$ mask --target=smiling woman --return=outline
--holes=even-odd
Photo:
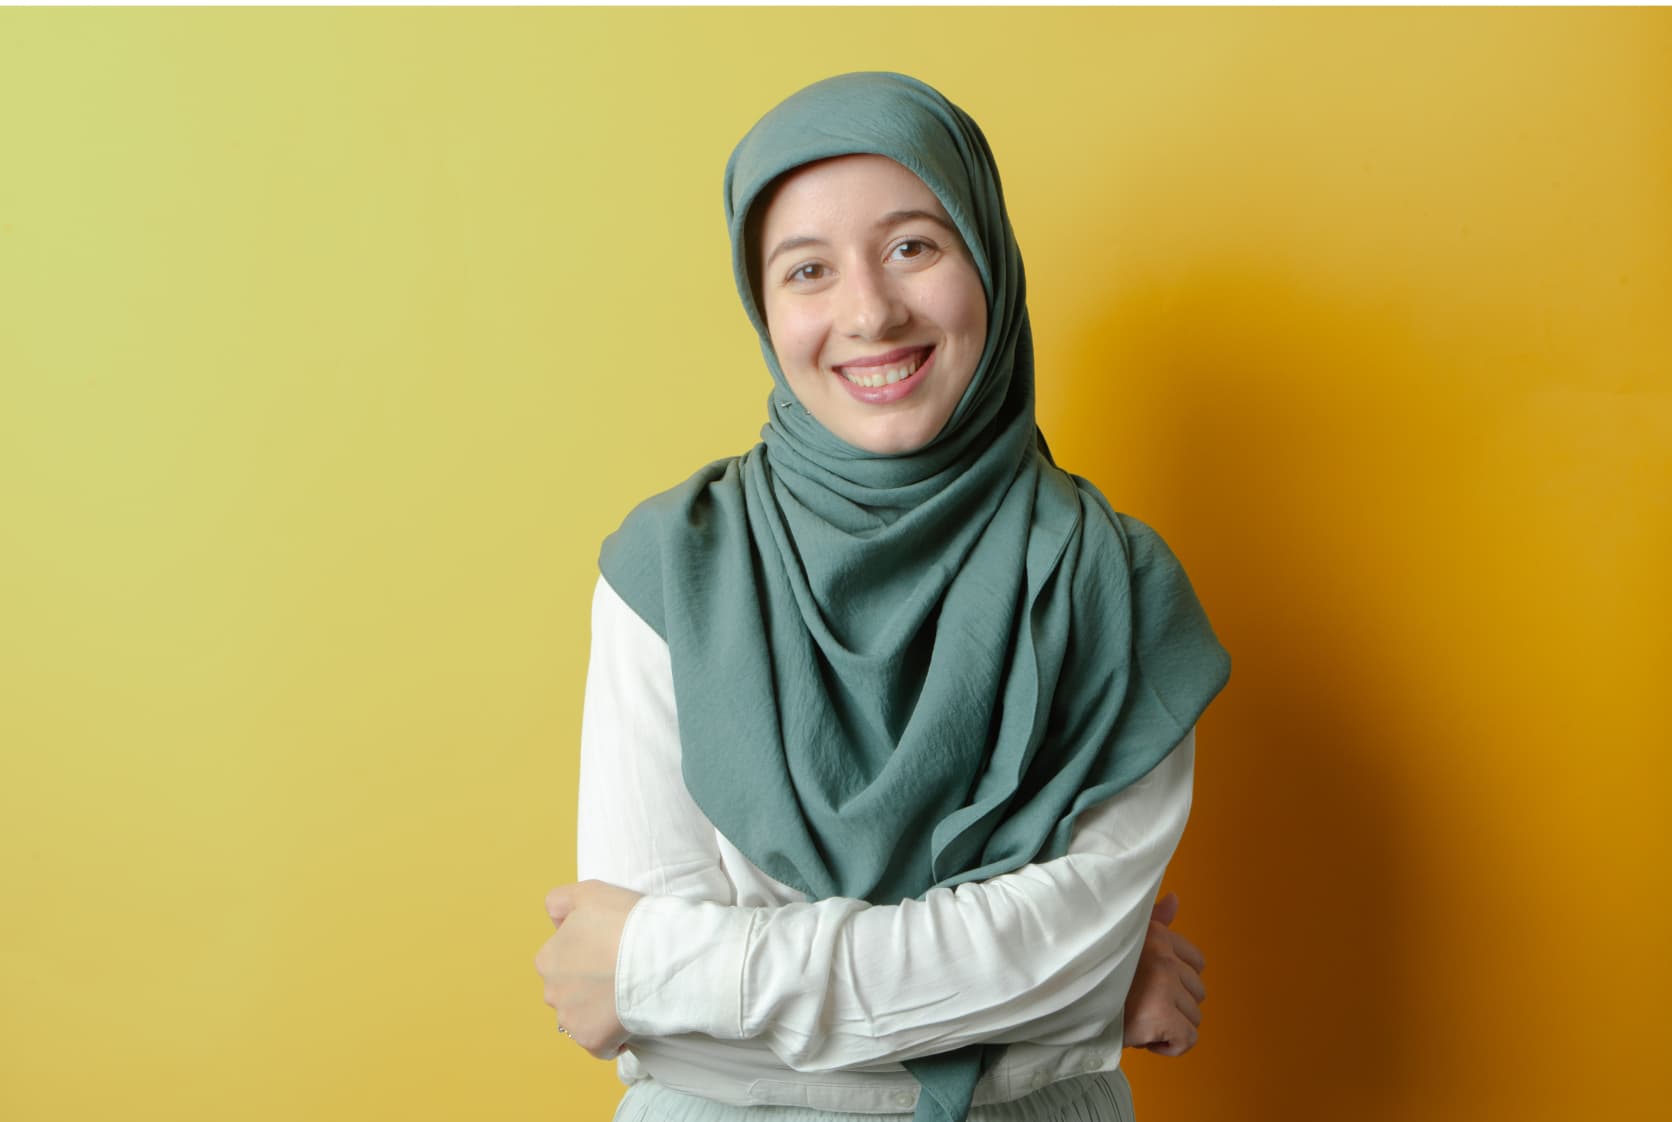
[[[862,450],[888,454],[913,452],[929,443],[943,428],[973,376],[986,340],[986,297],[972,259],[943,207],[924,183],[900,164],[877,155],[850,155],[796,168],[771,188],[765,198],[759,242],[762,310],[783,375],[804,407],[833,434]]]
[[[535,960],[562,1030],[631,1084],[616,1119],[746,1119],[762,1105],[780,1122],[908,1113],[923,1122],[1131,1118],[1119,1052],[1128,1045],[1177,1055],[1194,1044],[1202,997],[1200,952],[1170,928],[1177,900],[1154,898],[1189,811],[1196,720],[1225,683],[1229,665],[1180,566],[1157,535],[1054,464],[1034,423],[1033,358],[1021,263],[993,160],[977,125],[932,88],[898,74],[853,74],[817,83],[772,110],[736,147],[725,175],[735,277],[775,382],[761,445],[641,504],[602,548],[582,736],[579,883],[553,889],[546,906],[556,929]]]

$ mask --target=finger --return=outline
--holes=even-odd
[[[1152,920],[1160,923],[1165,926],[1170,925],[1178,913],[1179,901],[1175,893],[1169,892],[1156,903],[1152,911]]]
[[[546,896],[545,903],[547,914],[555,924],[561,924],[573,910],[575,902],[574,897],[575,885],[565,885],[552,889]]]
[[[1175,1006],[1192,1027],[1200,1027],[1202,1016],[1200,1007],[1194,998],[1187,992],[1181,990],[1175,996]]]
[[[1178,978],[1185,988],[1198,1003],[1205,1001],[1206,997],[1206,989],[1199,975],[1192,970],[1186,969],[1180,969],[1177,973]]]
[[[626,1050],[626,1044],[617,1037],[608,1040],[591,1052],[594,1057],[601,1060],[612,1061]]]
[[[1198,1037],[1196,1028],[1187,1023],[1178,1022],[1171,1025],[1162,1040],[1148,1046],[1149,1050],[1165,1056],[1176,1057],[1184,1054],[1196,1044]]]
[[[1174,1057],[1181,1055],[1190,1047],[1183,1038],[1178,1039],[1164,1039],[1145,1046],[1147,1050],[1160,1055]]]
[[[612,1060],[623,1050],[625,1043],[619,1035],[605,1036],[598,1032],[588,1032],[570,1029],[571,1038],[593,1057],[600,1060]]]
[[[1175,955],[1198,973],[1205,971],[1205,958],[1200,950],[1191,941],[1181,934],[1169,931],[1172,947]]]

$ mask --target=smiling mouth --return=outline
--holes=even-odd
[[[928,359],[934,348],[928,347],[909,348],[835,367],[836,372],[851,384],[866,388],[878,388],[900,382],[916,373]]]

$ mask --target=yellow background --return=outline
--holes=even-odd
[[[1672,19],[1666,11],[851,11],[4,11],[0,30],[0,1115],[11,1119],[605,1119],[619,1087],[555,1032],[532,969],[545,889],[572,876],[576,743],[596,546],[635,501],[755,439],[768,382],[731,285],[718,186],[726,152],[762,111],[806,82],[844,69],[903,68],[939,86],[983,123],[999,159],[1029,270],[1043,424],[1061,461],[1163,532],[1184,560],[1236,664],[1231,686],[1203,723],[1196,816],[1169,878],[1210,961],[1206,1036],[1185,1060],[1127,1055],[1144,1120],[1658,1117],[1668,1096],[1668,579],[1672,569]]]

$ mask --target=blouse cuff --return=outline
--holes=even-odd
[[[663,895],[644,896],[629,913],[623,930],[616,968],[615,996],[617,1017],[629,1035],[660,1036],[697,1033],[728,1040],[742,1040],[742,984],[744,953],[759,910]]]

